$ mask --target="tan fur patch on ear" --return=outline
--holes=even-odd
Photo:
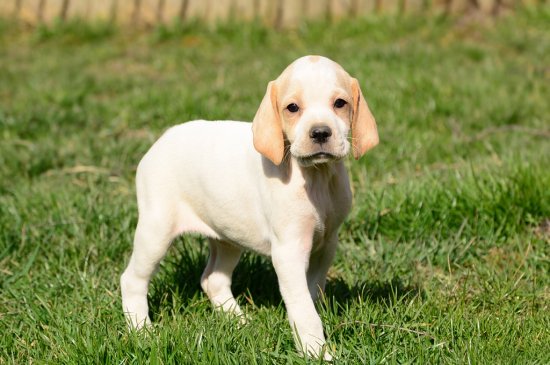
[[[252,125],[254,147],[257,151],[270,160],[276,165],[280,165],[284,156],[284,138],[283,134],[282,123],[278,109],[277,102],[277,87],[275,81],[271,81],[268,86],[259,108],[254,118]]]
[[[353,109],[353,116],[351,128],[352,138],[352,143],[354,156],[357,160],[370,149],[374,147],[379,143],[379,139],[376,121],[369,108],[367,103],[362,94],[358,81],[354,78],[352,78],[352,89],[354,102]]]

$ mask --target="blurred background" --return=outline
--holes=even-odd
[[[342,363],[518,363],[549,363],[550,239],[550,6],[541,0],[0,0],[0,334],[0,363],[185,363],[204,364],[307,363],[296,353],[269,259],[246,253],[234,274],[233,290],[252,323],[241,330],[228,318],[214,314],[198,283],[209,252],[204,237],[178,238],[163,263],[148,295],[156,336],[142,337],[127,332],[121,308],[118,279],[129,258],[137,216],[134,181],[137,163],[156,139],[170,126],[195,119],[251,121],[270,82],[294,59],[311,53],[331,57],[357,79],[378,123],[380,144],[359,160],[347,159],[354,193],[353,211],[340,230],[340,245],[328,281],[326,298],[319,306],[331,350]]]
[[[438,14],[460,14],[478,12],[484,16],[494,16],[512,10],[518,6],[544,4],[546,0],[123,0],[4,0],[0,6],[0,14],[17,18],[29,24],[33,24],[55,20],[68,20],[76,18],[90,20],[104,20],[124,24],[151,26],[172,21],[176,18],[180,21],[197,20],[210,24],[231,21],[247,21],[260,19],[263,23],[279,28],[297,27],[305,20],[317,20],[355,18],[370,14],[390,14],[394,15],[415,14],[429,15]]]

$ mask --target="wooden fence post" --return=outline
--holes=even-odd
[[[305,18],[307,19],[308,15],[309,4],[308,0],[302,0],[301,5],[302,3],[301,10],[301,11]]]
[[[480,4],[479,4],[478,0],[469,0],[469,4],[476,10],[478,10],[480,8]]]
[[[141,4],[141,0],[134,0],[134,5],[132,13],[131,20],[134,26],[137,25],[140,19]]]
[[[14,19],[16,19],[19,17],[21,9],[22,4],[22,0],[15,0],[13,15]]]
[[[277,2],[275,11],[275,15],[274,26],[276,30],[280,30],[282,26],[283,18],[283,10],[284,12],[283,5],[283,1],[281,0],[276,0]]]
[[[382,0],[376,0],[375,3],[375,5],[374,9],[376,13],[380,13],[382,9]]]
[[[432,0],[423,0],[422,3],[422,11],[427,12],[431,12],[432,8]]]
[[[445,15],[449,15],[450,14],[452,10],[452,6],[453,0],[446,0],[445,2],[445,6],[444,11]]]
[[[180,22],[184,22],[186,18],[187,14],[188,7],[189,3],[189,0],[182,0],[182,1],[179,14],[179,18]]]
[[[163,14],[165,2],[165,0],[158,0],[156,12],[156,20],[158,24],[162,23],[163,19]]]
[[[116,23],[117,19],[118,7],[118,0],[111,0],[111,4],[109,14],[109,22],[112,24]]]
[[[60,12],[60,17],[61,21],[65,22],[66,20],[70,2],[70,0],[63,0]]]
[[[359,0],[351,0],[350,7],[349,5],[348,12],[348,16],[352,18],[358,17],[359,11]]]
[[[260,13],[260,0],[254,0],[253,3],[253,19],[256,21],[261,18]]]
[[[42,23],[44,19],[43,20],[43,15],[45,4],[46,6],[46,0],[40,0],[38,4],[37,10],[37,14],[36,15],[38,23]]]
[[[399,3],[399,8],[398,10],[399,14],[405,14],[407,11],[407,0],[400,0]]]

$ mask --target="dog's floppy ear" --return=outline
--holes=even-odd
[[[353,108],[353,115],[351,127],[353,152],[355,159],[359,159],[365,152],[374,147],[379,143],[379,139],[376,122],[363,96],[357,79],[352,78]]]
[[[282,123],[278,109],[277,102],[277,89],[275,80],[268,83],[266,93],[254,118],[252,125],[254,147],[257,151],[270,160],[276,165],[280,165],[283,159],[284,153],[284,140],[282,127]]]

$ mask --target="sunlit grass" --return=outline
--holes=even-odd
[[[104,25],[62,24],[21,32],[2,22],[0,41],[0,334],[0,363],[158,363],[251,364],[307,362],[297,355],[270,261],[252,254],[245,255],[234,276],[234,291],[251,321],[241,329],[234,320],[213,312],[198,283],[208,252],[201,237],[178,238],[153,281],[149,299],[155,325],[148,337],[127,332],[122,314],[117,280],[128,260],[137,216],[133,182],[136,164],[154,140],[169,126],[195,118],[252,120],[268,82],[296,57],[313,52],[334,58],[359,80],[379,125],[381,144],[360,161],[349,161],[355,199],[353,211],[341,230],[341,244],[329,276],[326,299],[319,305],[330,347],[341,363],[548,363],[550,359],[549,275],[550,171],[548,64],[550,60],[549,12],[543,8],[484,24],[441,18],[373,18],[336,24],[309,24],[292,31],[276,32],[257,25],[229,26],[214,30],[194,25],[173,25],[138,34]]]

